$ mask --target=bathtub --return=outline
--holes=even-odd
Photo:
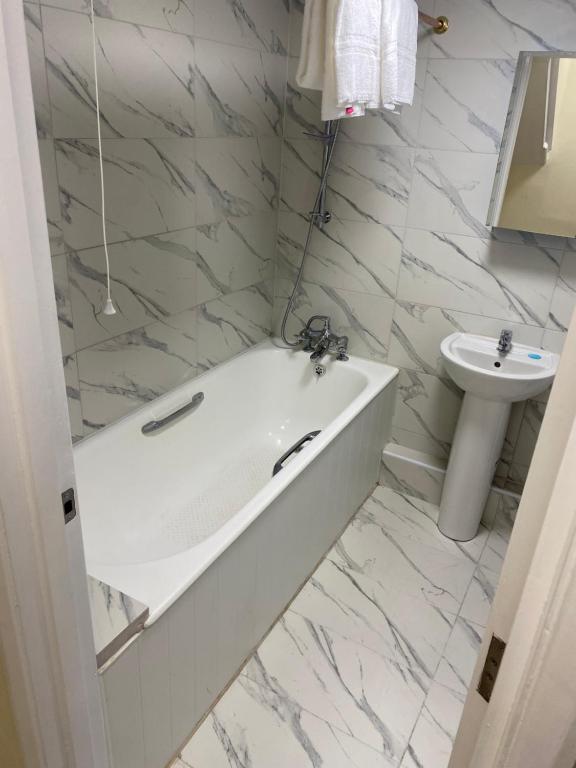
[[[394,403],[396,368],[353,357],[347,362],[325,359],[326,373],[319,377],[305,352],[284,350],[268,340],[174,390],[108,428],[84,440],[74,451],[79,504],[88,573],[149,606],[147,627],[128,648],[100,671],[113,764],[119,768],[162,768],[177,751],[316,566],[377,482],[382,449],[387,440]],[[143,434],[144,425],[158,424],[202,392],[202,402],[168,425]],[[293,445],[310,432],[316,433],[273,474],[276,463]]]

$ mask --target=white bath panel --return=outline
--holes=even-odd
[[[101,673],[101,685],[113,768],[142,768],[145,764],[144,726],[142,715],[142,697],[139,658],[139,638],[129,646]]]

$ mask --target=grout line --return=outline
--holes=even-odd
[[[265,284],[266,281],[261,281],[251,284],[239,289],[216,297],[180,311],[173,314],[169,314],[162,318],[157,318],[146,323],[106,338],[93,344],[82,347],[68,354],[75,355],[78,353],[93,349],[124,336],[146,329],[158,323],[165,325],[169,325],[168,321],[186,313],[198,310],[202,307],[217,301],[221,301],[226,298],[259,286]],[[198,364],[194,364],[193,367],[197,368]]]
[[[194,40],[198,40],[231,47],[251,51],[257,54],[265,54],[280,58],[289,58],[288,51],[281,53],[265,48],[247,45],[243,45],[237,42],[230,42],[197,34],[196,32],[180,32],[171,28],[159,27],[149,24],[112,17],[102,16],[96,13],[96,19],[97,23],[102,21],[106,22],[110,22],[149,29],[163,33],[171,34]],[[46,2],[31,2],[31,0],[25,0],[28,4],[67,14],[73,14],[83,17],[89,16],[89,10],[84,11],[76,9],[65,8]]]

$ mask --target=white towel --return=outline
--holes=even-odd
[[[416,64],[418,9],[415,0],[306,0],[305,5],[300,59],[296,79],[300,87],[322,91],[322,121],[360,116],[368,109],[382,108],[397,111],[405,104],[411,104],[413,100]]]
[[[295,81],[300,87],[322,91],[322,120],[331,120],[359,116],[365,113],[362,105],[349,103],[341,106],[337,104],[334,47],[334,31],[339,0],[306,0],[303,23],[300,59]]]
[[[323,90],[325,63],[326,33],[326,12],[327,0],[306,0],[304,12],[300,58],[296,78],[297,84],[302,87],[317,90]]]
[[[327,0],[326,5],[325,30],[324,73],[322,95],[321,117],[323,121],[362,116],[364,112],[364,105],[357,100],[353,102],[349,101],[342,104],[338,102],[335,52],[334,43],[338,8],[341,0]]]
[[[380,98],[381,106],[387,109],[394,109],[404,104],[411,105],[413,101],[416,69],[418,18],[418,6],[414,0],[383,0],[381,24],[381,55]]]
[[[380,60],[381,36],[382,0],[339,0],[336,15],[334,34],[334,49],[337,103],[341,105],[359,104],[371,108],[377,108],[380,100]]]

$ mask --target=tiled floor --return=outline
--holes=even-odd
[[[243,671],[183,751],[174,768],[446,768],[514,518],[516,502],[503,497],[491,530],[483,526],[475,541],[459,545],[443,537],[436,528],[437,506],[380,486],[368,500]]]

